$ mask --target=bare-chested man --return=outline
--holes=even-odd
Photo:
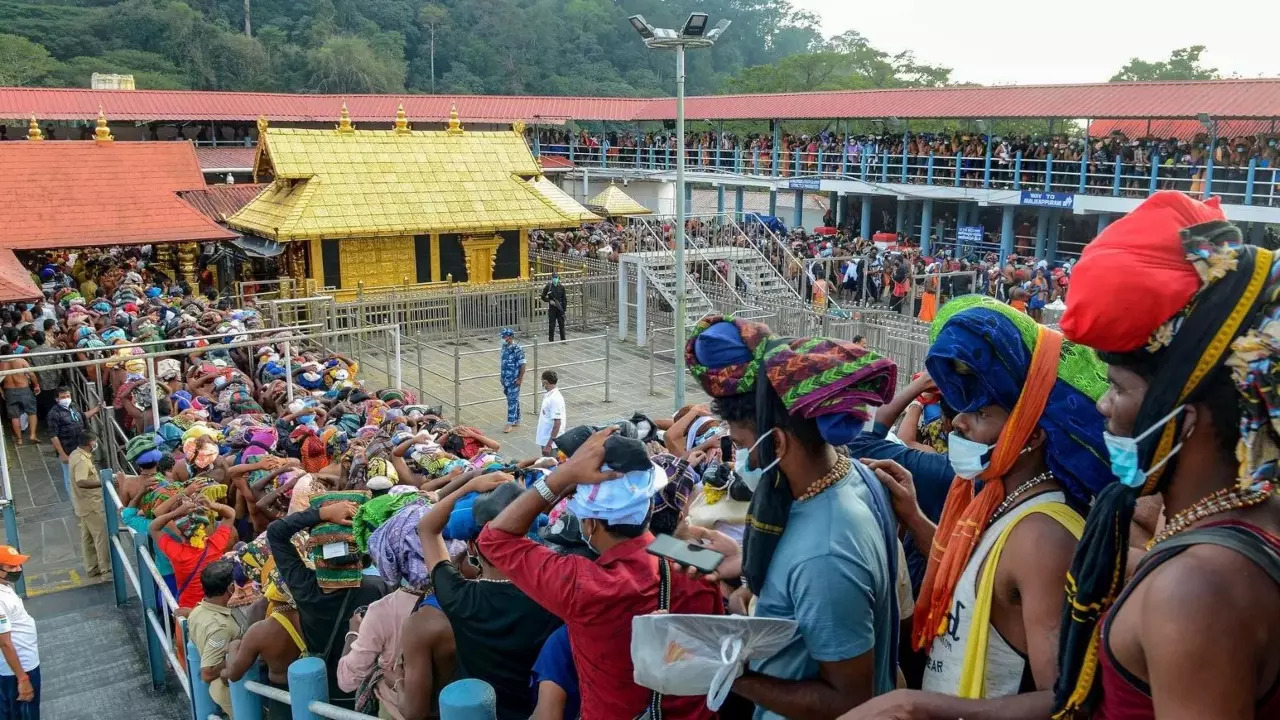
[[[21,446],[23,442],[21,423],[21,416],[26,415],[28,419],[29,433],[29,440],[34,443],[38,442],[36,434],[38,421],[36,393],[41,392],[38,378],[26,360],[12,354],[12,350],[9,345],[3,343],[0,347],[0,370],[10,371],[21,370],[25,371],[4,376],[0,383],[3,389],[3,395],[11,425],[15,434],[17,445]]]

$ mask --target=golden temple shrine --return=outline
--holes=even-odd
[[[355,129],[344,106],[336,129],[268,129],[265,118],[259,120],[260,135],[255,164],[255,181],[270,183],[254,200],[226,220],[231,229],[288,244],[288,269],[301,286],[308,278],[321,286],[343,290],[444,281],[479,283],[529,277],[529,230],[576,227],[597,218],[552,183],[542,180],[540,166],[525,143],[521,122],[508,131],[466,131],[454,109],[445,130],[412,130],[401,106],[391,130]]]

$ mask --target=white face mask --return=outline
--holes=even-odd
[[[61,407],[65,409],[69,408],[71,404],[71,398],[57,398],[57,404]]]
[[[995,446],[983,444],[967,439],[957,432],[953,430],[948,437],[948,456],[953,469],[960,478],[973,479],[983,472],[988,466]]]
[[[735,462],[734,469],[747,487],[754,493],[763,475],[779,463],[781,458],[777,458],[765,468],[759,470],[750,468],[750,455],[761,442],[774,431],[771,429],[761,436],[749,449],[738,448],[735,452]]]

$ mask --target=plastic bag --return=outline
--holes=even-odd
[[[783,648],[796,632],[797,624],[794,620],[737,616],[651,614],[633,617],[631,650],[634,683],[664,694],[681,696],[706,695],[709,710],[718,711],[728,694],[734,680],[741,675],[746,661],[771,656]]]

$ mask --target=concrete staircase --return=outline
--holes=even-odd
[[[647,277],[651,288],[656,290],[663,299],[674,311],[677,306],[676,279],[676,268],[673,257],[668,255],[664,264],[663,258],[651,258],[642,266]],[[696,324],[701,318],[714,311],[714,305],[702,290],[695,278],[686,271],[685,278],[685,308],[686,325]]]
[[[785,281],[771,262],[754,248],[731,248],[725,260],[729,263],[734,281],[741,280],[745,289],[744,298],[749,301],[757,299],[771,299],[775,301],[790,296],[801,302],[795,287]]]

